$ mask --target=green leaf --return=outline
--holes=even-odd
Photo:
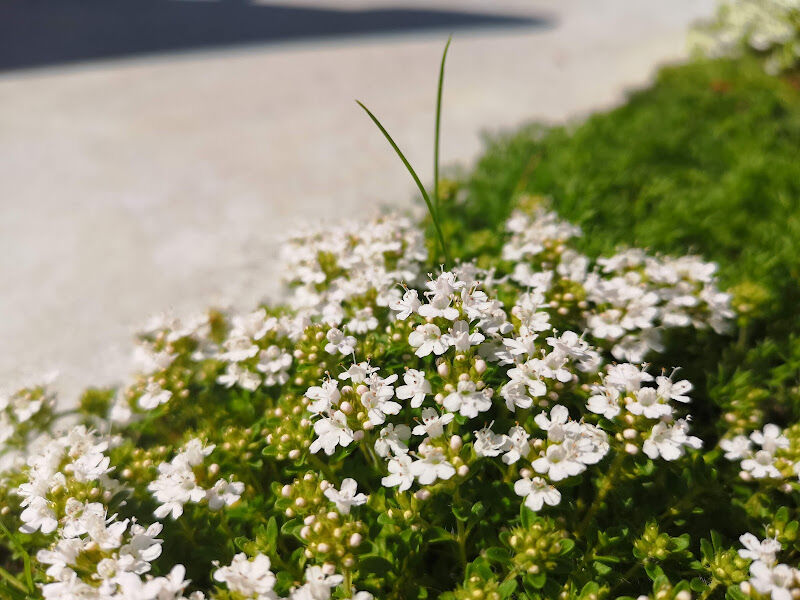
[[[612,567],[609,566],[603,563],[598,561],[594,561],[593,564],[594,569],[597,574],[602,576],[606,575],[612,571]]]
[[[523,584],[526,589],[539,590],[544,586],[547,579],[547,572],[541,572],[537,574],[526,574],[523,578]]]
[[[416,172],[406,158],[393,139],[374,114],[360,101],[356,100],[357,104],[367,113],[370,118],[379,129],[395,151],[411,175],[421,194],[431,215],[437,234],[442,252],[448,265],[451,263],[447,246],[444,236],[442,232],[438,216],[432,204],[429,196]]]
[[[393,565],[390,561],[383,557],[378,555],[364,555],[359,558],[358,567],[360,573],[365,576],[377,576],[381,577],[392,571]]]
[[[440,138],[441,109],[445,64],[448,50],[452,40],[452,35],[447,40],[442,56],[440,67],[437,90],[437,95],[435,117],[434,154],[434,176],[433,189],[434,201],[433,203],[436,214],[436,219],[439,219],[439,170],[440,162],[439,158]]]
[[[599,585],[595,582],[587,582],[581,590],[579,594],[579,599],[590,598],[597,598],[599,594]]]
[[[512,595],[517,588],[518,584],[516,578],[514,578],[504,582],[498,586],[498,592],[500,595],[501,600],[504,600]]]
[[[502,563],[506,563],[510,560],[510,556],[509,552],[505,549],[500,547],[491,547],[486,549],[484,553],[486,557],[490,560],[494,562]]]

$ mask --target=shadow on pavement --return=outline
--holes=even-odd
[[[550,25],[548,19],[448,10],[405,9],[401,8],[350,11],[322,8],[254,4],[241,0],[3,0],[0,4],[0,70],[10,70],[96,59],[244,44],[342,36],[348,35],[494,27],[542,27]]]

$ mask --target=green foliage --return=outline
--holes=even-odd
[[[489,139],[487,151],[470,174],[460,180],[447,182],[442,226],[456,255],[488,264],[499,251],[503,236],[497,235],[511,211],[527,195],[550,197],[553,208],[563,217],[583,227],[579,248],[591,256],[605,255],[622,246],[636,246],[671,254],[696,253],[719,264],[720,283],[734,294],[734,305],[739,313],[739,337],[725,345],[715,342],[710,346],[675,338],[670,345],[684,356],[687,349],[692,357],[680,361],[691,380],[706,387],[715,405],[734,412],[727,419],[744,419],[743,428],[754,429],[766,420],[784,424],[800,418],[797,384],[800,379],[800,350],[795,336],[800,330],[800,144],[800,91],[794,79],[767,76],[755,60],[701,62],[662,69],[653,87],[634,93],[625,105],[608,113],[596,115],[577,125],[548,128],[534,124],[512,134]]]

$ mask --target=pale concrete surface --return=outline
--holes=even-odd
[[[30,375],[57,368],[66,403],[85,385],[118,382],[129,372],[130,331],[152,313],[169,310],[181,315],[226,301],[245,307],[280,292],[275,260],[278,240],[288,227],[305,221],[363,217],[380,205],[408,208],[414,187],[403,168],[374,127],[352,101],[358,96],[380,117],[424,177],[430,177],[433,107],[438,59],[447,34],[431,34],[265,46],[11,73],[0,78],[0,385],[15,385]],[[475,31],[457,34],[451,49],[445,86],[442,161],[469,164],[480,150],[480,131],[508,129],[530,119],[559,121],[618,103],[630,87],[646,84],[657,64],[683,57],[688,23],[711,11],[711,0],[501,0],[494,2],[419,1],[401,4],[469,8],[554,17],[553,28]],[[398,5],[388,0],[299,0],[344,8],[368,5]]]

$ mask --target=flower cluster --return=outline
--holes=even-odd
[[[206,502],[210,510],[214,511],[233,504],[239,499],[244,490],[244,483],[220,478],[210,487],[206,489],[199,485],[195,471],[203,465],[205,457],[209,456],[214,449],[213,445],[204,447],[199,439],[191,439],[172,460],[158,465],[158,478],[148,485],[148,489],[160,504],[153,514],[161,520],[168,515],[175,520],[183,514],[184,504]],[[213,464],[208,470],[209,474],[219,471],[219,467]]]
[[[721,440],[720,447],[724,452],[725,458],[731,461],[740,461],[741,470],[740,477],[745,480],[760,479],[782,479],[794,475],[800,476],[800,462],[792,460],[794,454],[790,449],[790,438],[776,425],[771,423],[766,425],[760,430],[753,431],[749,436],[739,435]]]
[[[782,550],[781,543],[775,539],[769,538],[761,540],[751,533],[746,533],[739,538],[743,548],[739,550],[739,555],[743,558],[752,560],[749,569],[751,578],[741,584],[741,588],[746,594],[754,591],[761,596],[770,598],[774,600],[790,600],[800,593],[800,570],[785,564],[778,564],[777,554]]]
[[[765,70],[772,75],[795,68],[800,62],[800,4],[795,0],[719,0],[716,18],[695,28],[691,40],[692,45],[698,50],[711,57],[738,56],[747,51],[754,53],[763,58]]]
[[[721,584],[735,600],[783,600],[796,589],[799,526],[793,512],[770,518],[776,495],[795,492],[786,480],[800,461],[800,439],[792,427],[729,428],[716,437],[704,382],[696,380],[691,365],[674,368],[676,353],[661,355],[667,329],[726,331],[732,314],[712,266],[696,257],[653,257],[635,249],[592,260],[576,250],[580,230],[540,207],[513,213],[507,224],[503,255],[492,263],[459,262],[428,271],[425,234],[410,219],[382,217],[368,226],[329,227],[291,237],[284,250],[290,299],[281,307],[260,306],[240,315],[212,310],[185,322],[171,317],[158,317],[138,336],[137,373],[123,388],[89,391],[66,433],[55,433],[44,415],[53,400],[43,387],[8,396],[1,412],[15,421],[5,446],[25,451],[26,463],[2,473],[0,523],[11,534],[1,546],[0,597],[66,600],[367,600],[372,597],[427,598],[434,592],[444,599],[538,597],[563,600],[647,596],[689,600],[695,592],[708,599]],[[750,485],[744,485],[729,468],[738,489],[750,487],[752,495],[738,505],[749,520],[724,525],[733,539],[767,522],[770,540],[758,559],[704,530],[699,508],[718,505],[731,483],[710,470],[739,460]],[[708,490],[718,504],[694,501]]]

